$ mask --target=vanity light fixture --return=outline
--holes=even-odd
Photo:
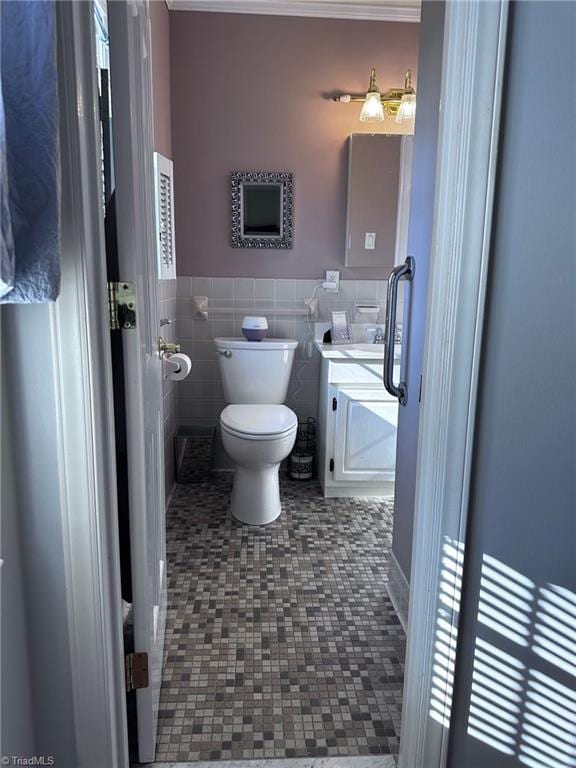
[[[362,122],[382,122],[386,115],[395,118],[398,123],[414,119],[416,107],[416,93],[412,85],[410,69],[406,71],[404,88],[391,88],[382,94],[376,83],[376,71],[372,68],[370,78],[369,88],[366,94],[341,94],[333,96],[333,101],[343,103],[362,102],[363,106],[359,118]]]
[[[380,91],[376,83],[376,75],[375,68],[372,68],[371,71],[369,87],[359,117],[360,121],[365,122],[382,122],[385,118],[382,103],[382,99]]]

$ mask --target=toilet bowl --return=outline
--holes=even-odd
[[[289,454],[295,443],[298,424],[296,414],[283,404],[286,397],[297,341],[289,339],[267,339],[260,342],[234,338],[215,338],[215,345],[218,353],[225,397],[229,405],[221,412],[220,425],[223,446],[235,465],[235,473],[231,498],[231,513],[238,521],[251,525],[266,525],[280,516],[281,508],[278,477],[280,464]]]
[[[222,440],[225,449],[235,465],[235,473],[231,498],[231,514],[240,522],[251,525],[265,525],[275,520],[281,513],[279,485],[279,465],[288,456],[294,445],[297,431],[297,415],[284,405],[271,405],[237,404],[227,406],[221,414],[220,421]]]

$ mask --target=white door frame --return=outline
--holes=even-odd
[[[429,717],[431,683],[444,537],[464,540],[493,197],[508,0],[487,3],[448,1],[446,10],[442,102],[437,169],[437,183],[420,426],[408,647],[400,762],[401,768],[441,768],[446,764],[448,732]],[[70,81],[62,105],[72,138],[64,165],[78,185],[70,214],[77,259],[74,275],[76,296],[64,292],[55,309],[63,354],[59,362],[64,403],[69,376],[75,376],[85,395],[83,419],[86,456],[80,478],[73,439],[80,426],[63,409],[63,459],[67,469],[61,480],[69,498],[76,502],[66,519],[69,534],[65,542],[71,623],[74,640],[70,662],[77,685],[74,706],[79,766],[127,766],[119,591],[116,503],[110,484],[114,477],[111,408],[110,358],[107,339],[104,252],[99,210],[97,107],[91,3],[57,3],[69,50],[61,64],[62,76]],[[458,619],[456,594],[446,612],[447,625],[454,648]],[[71,323],[78,329],[77,355],[70,355]],[[450,718],[449,701],[446,697],[445,717]],[[451,584],[458,588],[458,573]],[[81,371],[76,360],[85,361]]]
[[[102,210],[102,188],[94,21],[92,3],[56,2],[60,107],[62,182],[61,244],[62,252],[62,285],[60,297],[49,309],[56,379],[54,385],[59,424],[59,455],[63,541],[74,718],[70,725],[76,746],[78,768],[128,767],[128,758],[119,557],[112,381],[105,244]]]
[[[434,220],[424,355],[415,501],[415,511],[406,666],[399,768],[443,768],[447,761],[454,656],[456,652],[461,581],[468,506],[480,358],[497,157],[508,10],[507,0],[490,2],[449,0],[446,7]],[[435,717],[430,716],[434,689]],[[443,640],[447,661],[438,648]]]

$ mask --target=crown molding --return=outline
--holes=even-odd
[[[420,0],[379,0],[375,2],[356,0],[166,0],[168,6],[171,11],[193,11],[309,17],[404,22],[420,22]]]

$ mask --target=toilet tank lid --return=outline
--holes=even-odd
[[[242,338],[222,337],[218,337],[213,340],[218,349],[242,349],[259,350],[263,351],[268,350],[284,350],[295,349],[298,345],[298,341],[291,339],[282,339],[266,338],[261,341],[248,341]]]

